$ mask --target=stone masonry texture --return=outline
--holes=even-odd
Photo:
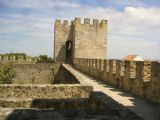
[[[44,63],[40,63],[36,64],[14,64],[14,66],[13,67],[16,73],[16,74],[12,81],[13,81],[13,84],[49,84],[53,83],[54,78],[57,73],[58,69],[59,71],[60,64],[56,64]]]
[[[76,98],[86,98],[90,95],[88,94],[93,91],[93,87],[91,86],[75,84],[73,85],[66,85],[68,84],[62,85],[51,85],[47,84],[35,85],[28,85],[13,84],[9,85],[0,85],[0,99],[3,100],[16,99],[14,100],[23,99],[59,99]]]

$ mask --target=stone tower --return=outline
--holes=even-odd
[[[102,59],[106,59],[107,53],[107,20],[101,20],[99,24],[99,21],[95,19],[93,20],[93,24],[90,23],[90,19],[86,18],[84,19],[84,23],[81,23],[81,19],[80,18],[76,18],[68,25],[68,20],[64,20],[63,23],[59,20],[56,20],[55,23],[54,43],[54,58],[56,62],[63,62],[72,63],[75,57],[76,58],[91,58],[89,59],[95,58]]]

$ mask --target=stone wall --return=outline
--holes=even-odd
[[[80,79],[69,70],[65,66],[64,64],[54,63],[46,63],[28,64],[19,64],[15,63],[17,64],[13,64],[13,70],[15,71],[15,75],[13,79],[12,77],[12,84],[84,84],[82,83],[81,83]],[[7,64],[2,63],[4,64],[0,64],[0,68]]]
[[[0,109],[1,115],[0,113],[0,118],[3,120],[11,120],[16,119],[20,117],[20,119],[30,119],[28,120],[37,119],[46,119],[48,120],[56,118],[57,119],[80,119],[85,120],[83,119],[88,119],[103,120],[101,119],[110,120],[145,120],[126,108],[125,107],[114,100],[112,98],[101,92],[91,92],[91,94],[86,96],[82,98],[79,95],[79,98],[68,98],[62,99],[64,98],[56,99],[34,99],[29,101],[25,100],[21,101],[18,100],[14,101],[8,101],[10,100],[2,101],[0,99],[0,106],[5,107],[12,107],[12,111],[9,111],[9,109]],[[63,91],[66,92],[68,91]],[[28,108],[26,109],[23,108]],[[1,118],[6,118],[4,119]]]
[[[76,18],[75,21],[74,35],[73,44],[73,50],[74,58],[87,58],[94,59],[92,58],[106,59],[107,47],[107,20],[101,20],[100,24],[99,21],[95,19],[93,20],[93,24],[90,23],[90,19],[86,18],[84,20],[84,24],[82,24],[80,18]]]
[[[21,55],[15,56],[17,55],[0,55],[0,63],[4,63],[11,62],[15,64],[36,64],[37,60],[37,59],[27,56]]]
[[[84,99],[89,97],[91,92],[93,91],[93,87],[92,86],[76,84],[72,85],[68,84],[62,85],[64,84],[58,85],[53,85],[45,84],[37,85],[39,84],[31,85],[33,84],[24,85],[20,84],[22,85],[16,84],[8,85],[4,84],[6,85],[0,85],[0,107],[22,108],[22,107],[27,108],[55,108],[57,105],[61,105],[58,107],[62,107],[63,105],[62,101],[66,99],[67,100],[80,99]],[[81,101],[79,101],[80,102],[76,104],[80,104]],[[73,103],[78,102],[77,100]],[[60,103],[62,104],[57,104]]]
[[[55,21],[54,34],[54,56],[55,62],[65,62],[66,60],[66,41],[70,39],[69,37],[71,32],[70,31],[71,29],[69,25],[68,26],[68,21],[63,21],[65,22],[61,23],[61,20],[57,20]]]
[[[14,64],[13,67],[16,73],[16,75],[13,79],[13,84],[49,84],[53,83],[54,78],[57,73],[58,69],[59,71],[60,64],[56,64],[44,63],[40,63],[36,64]]]
[[[84,85],[75,84],[73,85],[54,85],[45,84],[37,85],[39,84],[33,85],[30,84],[26,85],[22,85],[16,84],[8,85],[4,84],[6,85],[0,85],[0,98],[6,100],[13,99],[17,100],[20,99],[24,100],[22,99],[60,99],[77,98],[85,98],[89,97],[89,93],[93,91],[93,90],[92,86]]]
[[[0,64],[4,64],[10,62],[8,63],[19,64],[37,64],[37,61],[33,60],[34,61],[21,60],[14,60],[16,61],[8,60],[2,60],[1,62],[0,60]]]
[[[75,59],[74,62],[74,67],[93,76],[105,81],[119,88],[132,93],[135,95],[142,97],[153,103],[160,103],[160,63],[156,61],[151,62],[147,61],[141,62],[139,61],[135,62],[124,61],[116,60],[112,60],[92,59],[83,59],[79,58],[81,59]]]

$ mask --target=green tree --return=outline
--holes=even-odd
[[[0,67],[0,84],[11,84],[12,83],[12,79],[15,75],[16,74],[13,68],[13,64],[11,63],[7,63],[3,65]]]
[[[47,56],[48,55],[40,55],[39,58],[38,62],[53,62],[53,59],[52,58]]]

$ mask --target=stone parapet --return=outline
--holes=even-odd
[[[133,94],[141,97],[144,98],[153,103],[160,103],[160,63],[157,61],[132,61],[112,60],[94,59],[90,59],[78,58],[74,60],[74,67],[82,71],[91,75],[107,82],[117,87],[129,92],[133,93]]]
[[[36,85],[30,84],[26,85],[14,84],[9,85],[5,84],[4,85],[0,85],[0,98],[6,99],[10,100],[9,99],[13,100],[14,99],[29,99],[66,99],[73,98],[71,99],[80,98],[88,98],[90,94],[93,90],[93,88],[92,86],[76,84],[72,85],[71,84],[67,84],[63,85],[64,84],[59,85],[41,84],[38,85],[37,83]]]

